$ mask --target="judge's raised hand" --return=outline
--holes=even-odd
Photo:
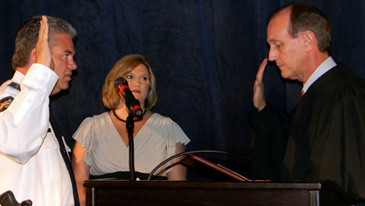
[[[267,63],[268,59],[264,59],[259,68],[257,73],[255,83],[254,81],[253,94],[253,104],[255,108],[259,111],[261,111],[266,105],[267,104],[264,90],[263,77],[264,73]]]
[[[53,61],[51,57],[51,51],[48,39],[48,31],[49,33],[47,18],[46,16],[42,16],[42,19],[40,23],[39,35],[38,36],[38,41],[36,45],[36,60],[35,58],[36,63],[42,64],[54,70],[54,66]]]

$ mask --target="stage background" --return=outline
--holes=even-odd
[[[69,145],[73,146],[72,135],[84,118],[106,111],[101,100],[101,91],[105,77],[117,60],[128,54],[137,53],[143,55],[150,64],[157,79],[157,88],[159,99],[154,111],[171,118],[180,125],[191,140],[186,150],[215,150],[237,152],[243,155],[248,153],[252,131],[246,116],[252,109],[252,88],[258,66],[268,54],[268,46],[266,42],[266,27],[268,14],[276,8],[293,1],[277,0],[58,0],[0,0],[0,83],[12,78],[11,59],[14,49],[14,42],[17,32],[24,22],[33,16],[43,14],[62,18],[68,21],[77,29],[78,35],[75,43],[77,70],[74,74],[70,89],[53,98],[53,112]],[[330,54],[337,62],[342,62],[351,67],[354,72],[365,78],[364,64],[365,42],[365,2],[361,0],[302,0],[301,2],[317,6],[326,14],[333,28],[333,38]],[[296,103],[300,95],[300,83],[283,81],[275,65],[270,65],[265,74],[265,87],[268,100],[283,113],[291,109]],[[245,159],[231,161],[217,155],[209,157],[247,176]],[[193,174],[188,174],[191,180],[201,178]]]

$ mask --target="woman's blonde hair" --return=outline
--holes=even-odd
[[[124,77],[138,66],[142,64],[145,65],[148,71],[150,84],[148,92],[147,97],[144,103],[146,111],[154,107],[157,101],[157,98],[155,78],[153,74],[150,66],[143,56],[136,54],[132,54],[124,57],[117,62],[108,74],[105,80],[105,83],[102,90],[102,100],[104,105],[107,109],[112,110],[116,109],[119,104],[121,100],[120,96],[118,94],[114,85],[115,80],[120,77]]]

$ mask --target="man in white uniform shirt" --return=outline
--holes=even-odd
[[[59,144],[62,140],[57,138],[50,123],[49,96],[58,93],[62,90],[68,89],[72,73],[77,67],[73,59],[75,53],[72,39],[76,36],[76,30],[66,21],[52,17],[38,16],[31,19],[25,23],[18,33],[15,44],[15,51],[13,57],[13,67],[15,73],[12,79],[4,83],[0,88],[0,194],[11,189],[17,200],[31,199],[34,206],[65,206],[78,205],[77,193],[73,187],[72,181],[74,177],[70,167],[65,150],[65,145]]]

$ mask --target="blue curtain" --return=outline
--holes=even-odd
[[[33,16],[43,14],[62,18],[68,21],[77,29],[78,35],[75,43],[77,70],[74,74],[70,89],[53,98],[53,112],[69,145],[73,146],[72,135],[84,118],[106,111],[101,102],[101,91],[105,77],[117,60],[128,54],[135,53],[143,55],[150,64],[157,79],[157,90],[159,98],[154,111],[171,118],[180,125],[192,141],[186,150],[199,150],[206,149],[238,152],[244,154],[248,153],[252,130],[245,117],[252,109],[252,88],[258,67],[263,59],[268,56],[268,47],[266,41],[266,28],[268,14],[277,8],[293,1],[277,0],[60,0],[13,0],[0,2],[0,83],[12,77],[11,61],[16,33],[25,21]],[[365,22],[365,2],[361,0],[302,0],[301,2],[317,6],[328,16],[333,28],[333,39],[330,53],[336,61],[345,63],[352,68],[354,72],[365,78],[364,64]],[[301,85],[296,82],[283,81],[278,70],[273,63],[265,72],[265,87],[268,100],[283,113],[291,109],[297,102],[300,95]],[[242,170],[241,165],[236,164],[232,166]]]

